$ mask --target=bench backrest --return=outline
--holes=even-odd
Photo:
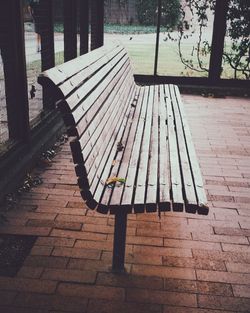
[[[102,47],[82,56],[53,68],[42,73],[38,79],[39,83],[53,91],[53,96],[62,114],[68,133],[73,139],[70,144],[78,178],[78,182],[84,199],[90,199],[95,190],[97,184],[96,180],[100,177],[105,166],[110,167],[106,162],[112,162],[110,155],[113,151],[117,149],[116,145],[121,135],[121,129],[123,121],[129,116],[129,109],[136,99],[136,85],[134,82],[133,75],[129,59],[127,54],[123,47],[117,45],[108,48]]]

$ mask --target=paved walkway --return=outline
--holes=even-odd
[[[119,275],[110,273],[113,230],[113,219],[87,210],[80,197],[75,181],[74,171],[67,143],[53,160],[52,166],[43,170],[36,170],[43,177],[43,184],[30,192],[23,194],[17,209],[12,209],[6,213],[7,220],[0,228],[1,233],[37,235],[38,239],[17,275],[12,278],[0,277],[0,311],[18,313],[60,313],[65,312],[112,313],[203,313],[250,312],[250,142],[250,109],[249,100],[232,98],[220,99],[206,98],[184,95],[186,109],[202,170],[211,208],[209,216],[199,216],[182,213],[165,213],[160,220],[156,214],[131,215],[128,224],[126,259],[128,274]]]

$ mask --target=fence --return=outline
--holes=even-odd
[[[140,25],[139,17],[136,12],[137,4],[136,0],[117,1],[91,0],[46,0],[34,1],[40,4],[38,10],[30,5],[28,0],[9,0],[1,2],[0,19],[0,126],[0,169],[1,173],[24,154],[27,166],[31,159],[45,143],[50,141],[61,128],[61,121],[57,114],[53,103],[36,82],[38,73],[63,62],[85,53],[113,40],[120,40],[126,47],[131,56],[135,69],[135,79],[140,83],[164,83],[169,82],[184,85],[234,87],[249,87],[249,81],[236,79],[225,79],[221,73],[224,42],[227,24],[226,17],[228,0],[217,0],[212,25],[210,31],[211,49],[206,65],[208,69],[203,78],[198,74],[193,75],[175,72],[176,68],[169,56],[171,44],[168,40],[168,36],[172,36],[165,27],[166,13],[163,9],[163,0],[152,0],[151,13],[148,19],[153,21],[153,25]],[[9,181],[14,178],[10,174]],[[7,185],[5,180],[2,185]],[[26,169],[23,163],[22,168]]]

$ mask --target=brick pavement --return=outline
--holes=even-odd
[[[0,311],[18,313],[60,313],[64,312],[109,313],[123,312],[136,313],[203,313],[250,312],[250,138],[250,100],[236,98],[216,99],[185,95],[185,106],[199,159],[211,208],[208,216],[199,216],[182,213],[164,213],[160,220],[156,214],[129,215],[126,257],[128,274],[117,275],[110,272],[114,220],[112,216],[106,216],[87,210],[79,195],[68,145],[64,145],[61,151],[54,159],[51,167],[41,170],[36,169],[43,178],[43,184],[22,196],[18,208],[11,210],[6,214],[7,220],[0,228],[1,233],[37,235],[38,239],[15,278],[0,277]]]

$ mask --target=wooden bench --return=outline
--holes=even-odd
[[[129,58],[124,48],[118,45],[110,47],[102,47],[82,56],[41,73],[37,81],[54,97],[61,112],[69,135],[72,139],[70,144],[81,194],[89,208],[105,214],[115,214],[115,227],[113,257],[113,270],[124,270],[127,213],[136,213],[173,211],[203,214],[208,214],[207,201],[200,170],[178,87],[173,85],[166,85],[140,86],[135,84]]]

